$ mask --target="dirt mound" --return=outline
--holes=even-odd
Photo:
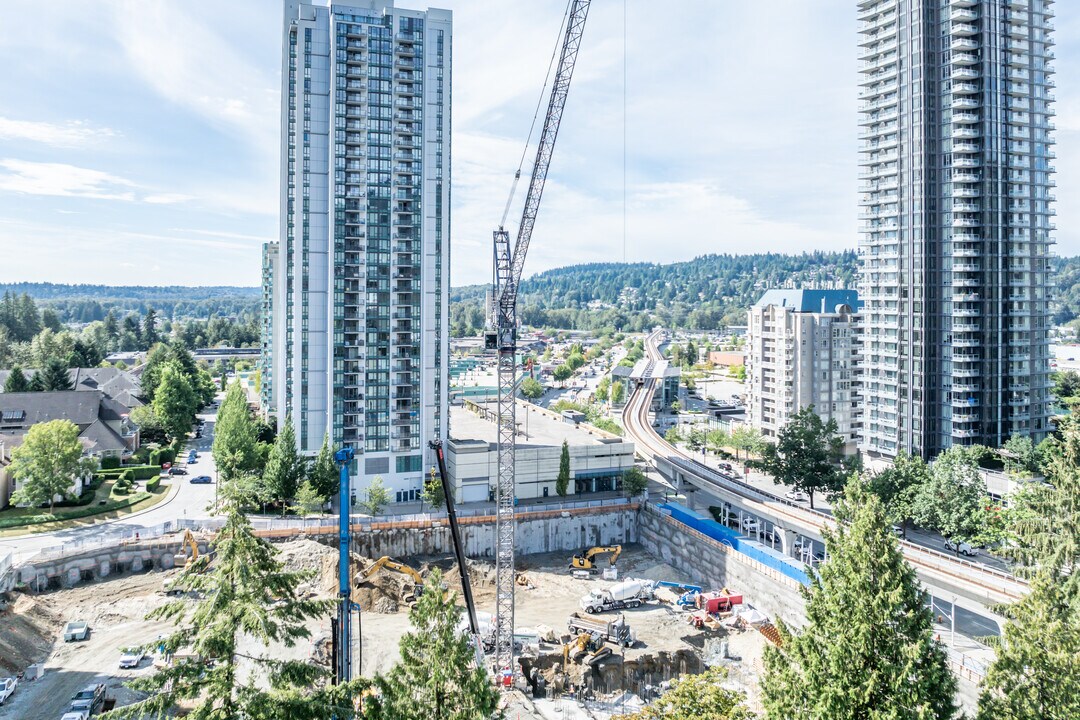
[[[47,599],[41,599],[20,593],[14,593],[10,601],[0,603],[0,674],[14,674],[22,671],[32,663],[42,661],[47,657],[56,635],[62,625],[62,618]]]
[[[285,543],[279,546],[280,553],[279,557],[287,571],[311,573],[312,577],[299,586],[301,594],[312,592],[326,596],[337,595],[337,551],[330,547],[309,539],[303,538]],[[327,570],[332,574],[331,582],[327,583]]]
[[[467,558],[466,563],[474,597],[479,601],[494,598],[496,578],[495,565],[481,561],[475,561]],[[443,581],[448,588],[460,594],[461,582],[461,575],[456,563],[449,568],[443,571]]]

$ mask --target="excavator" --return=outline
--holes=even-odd
[[[622,548],[620,544],[612,546],[600,546],[591,548],[573,556],[568,567],[573,570],[590,570],[595,572],[596,568],[596,564],[593,559],[599,555],[610,553],[609,565],[614,566],[621,553]]]
[[[423,592],[424,582],[420,573],[405,564],[394,561],[388,556],[383,556],[366,569],[356,575],[356,584],[362,583],[384,568],[407,575],[414,581],[413,591],[404,598],[406,602],[412,602]]]
[[[179,552],[174,557],[174,563],[180,567],[193,566],[200,556],[198,545],[197,541],[190,529],[185,529],[181,542],[181,547]],[[172,595],[182,592],[182,588],[178,585],[178,581],[182,578],[179,576],[165,579],[162,586],[162,591],[167,595]],[[187,555],[187,551],[190,551],[190,556]]]
[[[577,662],[582,661],[589,665],[593,665],[614,652],[599,635],[586,632],[582,632],[563,646],[563,673],[567,672],[569,661]]]

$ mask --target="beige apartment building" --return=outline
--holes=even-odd
[[[859,302],[856,290],[768,290],[748,313],[747,373],[748,419],[767,438],[776,438],[779,431],[797,411],[812,404],[821,418],[835,420],[848,452],[855,453],[861,425],[861,416],[857,386],[858,325],[856,321]]]

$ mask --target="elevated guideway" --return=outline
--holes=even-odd
[[[743,482],[738,478],[704,465],[666,441],[653,428],[649,417],[656,380],[653,373],[644,373],[623,411],[623,423],[638,452],[678,487],[692,486],[719,498],[741,517],[748,516],[771,523],[785,554],[796,556],[795,542],[798,535],[820,541],[822,528],[835,526],[835,519],[825,511],[813,510]],[[990,606],[1017,601],[1028,590],[1026,582],[1006,572],[901,540],[901,551],[916,570],[920,579],[933,595],[950,598],[955,597],[957,605],[985,614]],[[659,350],[660,332],[655,332],[646,339],[646,362],[657,363],[663,360]]]

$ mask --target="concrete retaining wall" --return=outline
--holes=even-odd
[[[708,587],[726,586],[735,592],[743,594],[746,601],[768,615],[781,618],[790,625],[800,627],[805,624],[805,603],[799,589],[801,585],[780,573],[736,552],[732,548],[693,530],[661,514],[650,505],[640,511],[638,518],[638,541],[652,554],[688,574],[698,584]]]
[[[180,537],[174,540],[160,539],[151,541],[125,543],[110,547],[104,547],[21,566],[15,570],[19,583],[33,590],[40,591],[74,586],[82,582],[89,582],[115,575],[131,572],[141,572],[153,569],[171,569],[175,564],[174,557],[182,551]],[[209,540],[201,539],[197,541],[201,554],[209,551]]]

